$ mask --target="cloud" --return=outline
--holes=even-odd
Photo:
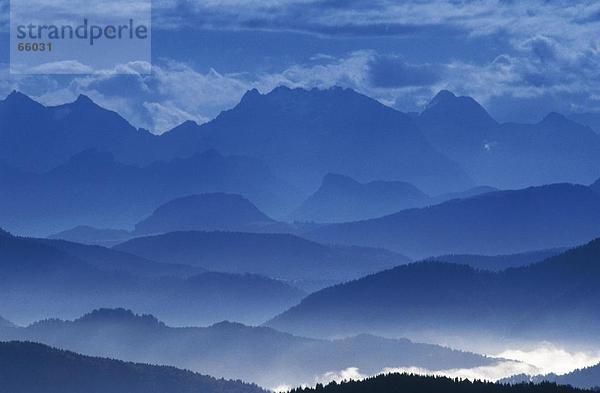
[[[600,363],[600,353],[572,352],[549,343],[529,349],[507,349],[494,356],[498,361],[490,365],[471,368],[461,368],[442,370],[433,370],[417,367],[387,367],[372,375],[362,372],[358,367],[350,367],[342,370],[328,372],[315,378],[311,385],[318,383],[326,384],[333,381],[340,382],[350,380],[361,380],[374,375],[396,373],[409,373],[423,375],[445,376],[452,378],[473,379],[485,380],[494,382],[515,375],[524,374],[532,376],[553,373],[560,375],[582,368]],[[286,385],[282,384],[277,391],[285,391]]]
[[[548,343],[530,350],[516,349],[508,349],[494,356],[535,365],[539,371],[538,374],[545,374],[554,373],[559,375],[568,373],[574,370],[589,367],[600,363],[600,352],[593,353],[579,352],[569,352],[552,344]]]
[[[428,86],[440,80],[440,76],[435,67],[428,64],[417,65],[406,63],[403,59],[393,56],[375,56],[369,64],[370,77],[370,81],[373,86],[387,88],[415,86]]]

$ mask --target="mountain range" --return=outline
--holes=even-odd
[[[209,270],[233,273],[251,273],[296,282],[300,285],[321,286],[358,278],[362,276],[409,262],[406,257],[386,250],[363,247],[324,245],[289,234],[269,234],[226,232],[197,232],[174,232],[161,235],[136,238],[115,246],[114,249],[165,263],[198,266]]]
[[[495,188],[486,186],[473,187],[463,191],[430,196],[408,183],[395,181],[374,181],[366,183],[360,183],[350,177],[336,174],[329,174],[324,177],[318,190],[307,198],[287,219],[297,222],[326,223],[337,223],[364,220],[388,215],[411,208],[435,205],[453,199],[463,199],[499,190]]]
[[[103,309],[95,311],[73,321],[51,320],[40,321],[24,328],[0,329],[0,338],[6,340],[20,340],[35,341],[89,355],[116,358],[132,361],[156,364],[167,364],[219,377],[238,378],[272,388],[285,384],[293,386],[312,382],[329,372],[354,367],[358,367],[368,373],[376,373],[387,367],[415,366],[435,370],[457,367],[469,368],[496,364],[500,360],[433,345],[414,343],[405,339],[386,339],[369,335],[363,335],[335,340],[321,340],[294,336],[263,327],[251,327],[236,323],[224,322],[207,327],[172,328],[150,315],[138,315],[123,309]]]
[[[409,183],[403,182],[393,182],[375,181],[367,183],[360,183],[347,176],[333,174],[329,174],[324,177],[320,188],[298,207],[289,218],[295,221],[325,222],[329,223],[354,221],[387,215],[405,209],[424,205],[428,199],[427,195]]]
[[[576,370],[567,374],[559,375],[553,374],[530,376],[521,374],[501,380],[500,382],[513,384],[526,383],[540,383],[546,381],[552,382],[564,385],[568,385],[583,389],[589,389],[597,391],[600,386],[600,364],[594,366]]]
[[[579,124],[557,113],[551,113],[537,124],[499,123],[493,119],[482,106],[470,97],[458,97],[447,91],[441,91],[418,117],[416,122],[433,146],[448,157],[459,163],[469,176],[478,184],[488,184],[502,189],[521,188],[536,185],[565,182],[588,184],[600,177],[600,136],[588,127]]]
[[[228,154],[248,156],[262,160],[279,176],[306,191],[316,188],[317,183],[326,173],[342,173],[363,182],[375,180],[394,181],[407,181],[428,192],[458,191],[473,184],[460,167],[432,147],[409,116],[387,107],[372,99],[349,89],[335,88],[324,90],[315,89],[309,90],[278,87],[266,95],[254,90],[247,92],[235,108],[223,112],[213,120],[198,127],[197,131],[175,129],[165,134],[165,138],[180,139],[195,135],[195,140]]]
[[[160,206],[148,217],[136,224],[134,234],[137,236],[149,234],[157,234],[178,231],[213,231],[218,230],[252,232],[290,232],[294,228],[284,223],[279,223],[262,212],[253,204],[241,195],[221,193],[207,193],[198,195],[187,196],[170,201]]]
[[[4,186],[0,192],[0,217],[4,227],[21,234],[45,236],[83,225],[103,228],[130,229],[159,206],[173,199],[201,193],[218,192],[241,194],[274,219],[290,216],[320,222],[365,219],[413,206],[421,196],[410,184],[430,195],[462,191],[481,184],[507,189],[562,182],[588,184],[600,177],[600,136],[586,127],[553,112],[537,124],[498,123],[473,99],[441,91],[419,115],[404,114],[348,89],[308,90],[280,87],[266,94],[250,90],[236,106],[203,125],[187,122],[159,136],[132,126],[116,113],[102,108],[83,95],[69,104],[46,107],[15,91],[0,103],[0,179]],[[319,191],[298,209],[327,173],[339,173],[356,180],[360,187],[347,181],[342,185],[358,190],[349,200],[333,206],[326,191],[331,184],[341,186],[341,179],[328,177]],[[368,200],[364,214],[351,214],[355,205]],[[336,217],[328,211],[346,208]]]
[[[554,184],[518,190],[492,192],[465,199],[453,200],[429,207],[405,210],[385,217],[349,223],[333,224],[319,227],[305,234],[308,238],[325,243],[349,244],[385,248],[402,253],[413,258],[423,258],[433,255],[456,254],[477,254],[492,255],[518,253],[551,248],[574,246],[600,236],[600,195],[591,187],[567,184]]]
[[[274,176],[258,161],[240,157],[225,157],[213,150],[182,159],[177,159],[167,162],[157,162],[145,167],[118,163],[110,153],[89,150],[77,154],[66,163],[42,174],[29,174],[15,175],[12,170],[0,167],[0,176],[3,186],[0,190],[0,219],[5,227],[13,232],[41,236],[52,234],[80,225],[108,228],[127,229],[148,216],[160,205],[176,198],[195,194],[211,192],[229,192],[242,194],[267,211],[288,210],[285,206],[293,206],[300,202],[294,189]]]
[[[109,359],[84,356],[71,352],[55,349],[41,344],[22,342],[0,342],[0,388],[3,392],[20,393],[155,393],[220,393],[224,392],[239,393],[264,393],[265,391],[256,386],[236,381],[220,380],[190,372],[169,367],[130,363]]]
[[[261,276],[208,272],[202,272],[191,275],[197,269],[193,267],[169,266],[157,263],[148,263],[141,258],[94,246],[77,245],[59,241],[21,238],[5,233],[0,233],[0,289],[3,294],[1,314],[14,322],[21,323],[51,316],[72,317],[94,308],[110,306],[115,307],[124,306],[155,314],[166,320],[176,324],[206,324],[228,319],[251,323],[259,323],[296,303],[304,296],[303,292],[283,282]],[[169,276],[162,276],[164,272],[169,272]]]
[[[467,265],[477,269],[496,271],[501,271],[509,268],[525,266],[539,262],[567,251],[566,248],[553,249],[525,252],[516,254],[502,255],[480,255],[456,254],[446,255],[428,258],[430,260],[435,260],[447,262],[455,264]]]
[[[465,337],[480,335],[539,340],[578,341],[591,345],[597,342],[600,325],[598,310],[600,298],[595,282],[600,272],[600,239],[532,265],[495,272],[476,270],[467,266],[431,261],[406,265],[322,290],[308,296],[299,304],[267,323],[270,327],[299,334],[318,336],[332,336],[362,332],[394,336],[401,335],[411,338],[427,334],[440,340],[447,340],[454,335]]]
[[[126,240],[131,237],[130,231],[124,230],[108,229],[96,228],[86,225],[81,225],[70,229],[48,236],[49,239],[65,240],[77,243],[91,245],[97,245],[109,247]]]

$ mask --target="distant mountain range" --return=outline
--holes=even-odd
[[[46,236],[79,225],[85,225],[103,228],[131,228],[136,223],[150,215],[157,206],[179,197],[208,192],[229,192],[242,194],[267,211],[287,211],[300,202],[296,190],[277,178],[258,161],[240,157],[225,157],[214,151],[207,151],[188,158],[155,163],[145,168],[118,163],[111,154],[88,150],[73,157],[66,163],[46,173],[17,175],[10,169],[0,167],[0,176],[3,186],[0,190],[0,219],[5,227],[15,232]]]
[[[253,273],[286,280],[299,281],[301,285],[324,286],[342,281],[353,279],[409,262],[406,257],[386,250],[360,247],[323,245],[293,235],[283,234],[261,234],[226,232],[175,232],[162,235],[136,238],[115,246],[114,249],[165,263],[199,266],[210,270],[235,273]]]
[[[334,88],[323,90],[290,89],[286,87],[279,87],[267,94],[261,94],[256,90],[249,91],[235,108],[223,112],[212,121],[201,126],[195,131],[176,129],[165,134],[164,138],[187,139],[192,134],[199,143],[203,143],[226,154],[243,155],[263,160],[277,175],[308,192],[315,189],[319,180],[327,173],[342,173],[363,182],[375,180],[394,181],[407,181],[428,192],[458,191],[473,184],[460,167],[432,147],[409,116],[387,107],[372,99],[348,89]]]
[[[160,206],[147,218],[136,224],[134,234],[138,236],[146,234],[158,234],[176,231],[213,231],[218,230],[252,232],[288,232],[293,230],[292,226],[277,222],[262,212],[253,204],[241,195],[221,193],[209,193],[178,198]]]
[[[163,263],[121,251],[111,249],[100,246],[86,245],[67,241],[48,239],[35,239],[35,242],[46,245],[82,260],[100,270],[111,272],[125,272],[136,276],[152,278],[169,277],[180,277],[185,278],[206,272],[207,270],[201,267],[174,263]]]
[[[0,343],[0,378],[2,392],[19,393],[163,393],[264,393],[265,391],[256,386],[236,381],[221,380],[169,367],[129,363],[110,359],[94,358],[56,349],[40,344],[21,342]]]
[[[513,384],[526,383],[540,383],[546,381],[553,382],[564,385],[569,385],[577,388],[586,389],[591,389],[597,391],[600,386],[600,364],[598,365],[573,371],[573,372],[562,375],[551,374],[545,375],[527,376],[529,375],[518,375],[501,380],[500,382]]]
[[[96,228],[85,225],[81,225],[52,235],[47,238],[54,239],[65,240],[78,243],[92,245],[99,245],[109,247],[126,240],[131,237],[131,233],[127,230],[105,229]]]
[[[498,123],[488,114],[482,106],[470,97],[458,97],[447,91],[441,91],[430,103],[416,120],[420,128],[434,147],[447,156],[459,163],[477,184],[487,184],[504,189],[563,182],[588,184],[600,176],[600,136],[588,127],[579,124],[557,113],[551,113],[537,124]]]
[[[588,184],[600,177],[600,136],[588,128],[557,114],[551,114],[537,124],[497,123],[475,100],[442,90],[418,116],[404,114],[348,89],[308,90],[280,87],[267,94],[249,90],[238,105],[203,125],[187,122],[159,136],[136,129],[115,112],[105,110],[83,95],[72,103],[48,108],[15,91],[0,103],[0,218],[4,227],[21,234],[45,236],[83,225],[101,228],[129,229],[159,206],[171,200],[195,194],[215,192],[241,194],[274,219],[284,218],[300,207],[291,217],[321,222],[365,219],[423,205],[418,189],[430,195],[458,192],[483,184],[506,189],[561,182]],[[356,180],[327,177],[320,190],[301,205],[327,173],[339,173]],[[444,199],[433,197],[426,205],[440,202]],[[363,209],[353,209],[359,203]]]
[[[332,174],[328,174],[324,178],[319,189],[300,205],[287,219],[299,222],[336,223],[365,220],[395,213],[406,209],[438,204],[449,200],[467,198],[499,190],[492,187],[481,186],[468,189],[463,191],[430,196],[408,183],[400,182],[373,181],[368,183],[360,183],[347,176]]]
[[[290,215],[290,219],[297,221],[310,221],[324,223],[345,222],[377,217],[387,215],[405,209],[424,205],[428,199],[427,195],[409,183],[376,181],[367,183],[360,183],[349,177],[335,174],[329,174],[324,177],[321,187]]]
[[[456,333],[464,337],[485,333],[490,336],[543,340],[582,340],[588,344],[596,342],[600,328],[600,317],[597,312],[600,302],[600,291],[595,283],[600,271],[600,239],[530,266],[510,269],[497,273],[473,269],[467,266],[436,262],[424,262],[402,266],[320,291],[310,295],[299,304],[266,324],[279,330],[308,335],[332,336],[360,332],[408,336],[428,332],[444,340]]]
[[[137,315],[122,309],[104,309],[95,311],[73,321],[48,320],[35,323],[25,328],[0,329],[0,339],[36,341],[86,354],[156,364],[168,364],[219,377],[237,378],[258,383],[262,386],[272,388],[285,384],[294,385],[309,383],[328,372],[358,366],[363,372],[376,373],[387,367],[400,367],[413,366],[436,370],[446,369],[455,367],[468,368],[495,364],[499,360],[470,353],[453,350],[439,346],[414,343],[404,339],[394,340],[365,335],[330,341],[305,338],[278,332],[268,328],[250,327],[234,323],[224,322],[203,328],[171,328],[149,315]]]
[[[433,255],[456,254],[477,254],[492,255],[518,253],[534,250],[573,246],[600,236],[600,195],[590,187],[567,184],[555,184],[518,190],[492,192],[470,198],[450,201],[438,205],[417,209],[411,209],[380,218],[356,222],[321,226],[305,234],[311,239],[325,243],[349,244],[385,248],[405,254],[413,258],[421,258]]]
[[[1,314],[16,322],[30,321],[51,316],[73,317],[90,309],[106,306],[118,307],[123,306],[153,313],[175,324],[208,324],[226,319],[252,323],[259,323],[296,303],[304,296],[303,292],[282,282],[257,275],[242,275],[208,272],[191,275],[196,267],[170,266],[154,262],[149,263],[141,258],[94,246],[86,246],[51,240],[40,240],[15,237],[3,232],[0,236],[0,290],[3,294]]]
[[[499,271],[511,268],[525,266],[539,262],[567,251],[567,248],[552,249],[526,252],[517,254],[488,256],[489,255],[474,255],[462,254],[446,255],[428,258],[430,260],[442,261],[457,264],[468,265],[476,269],[495,271]]]

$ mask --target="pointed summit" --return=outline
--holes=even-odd
[[[448,103],[457,98],[455,94],[450,91],[446,90],[440,90],[435,96],[428,104],[426,108],[428,109],[433,107],[437,105],[443,105],[446,103]]]
[[[442,90],[432,99],[420,116],[426,123],[435,122],[433,123],[455,124],[463,126],[483,128],[495,126],[497,123],[479,103],[471,97],[465,96],[457,96],[453,93],[447,90]]]
[[[6,98],[3,102],[14,106],[18,106],[33,105],[41,107],[42,105],[28,96],[14,89]]]
[[[572,123],[572,121],[568,119],[563,115],[557,112],[553,112],[555,111],[549,113],[544,117],[540,123],[543,124],[557,124]]]
[[[75,104],[84,105],[96,105],[93,100],[86,95],[82,94],[79,94],[75,102],[74,101]]]

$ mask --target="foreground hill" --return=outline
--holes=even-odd
[[[424,262],[402,266],[311,294],[298,305],[266,324],[280,330],[303,334],[328,336],[358,332],[381,333],[411,337],[429,331],[433,336],[442,337],[455,334],[465,337],[474,334],[482,334],[516,338],[554,339],[595,342],[600,331],[600,316],[597,311],[600,306],[600,290],[596,282],[600,269],[600,239],[530,266],[505,270],[498,273],[476,270],[467,266],[436,262]]]
[[[143,167],[118,163],[112,154],[93,150],[89,150],[77,154],[64,164],[41,174],[26,174],[16,175],[13,169],[0,166],[0,180],[3,186],[0,190],[0,219],[5,227],[15,232],[44,236],[80,225],[87,225],[102,228],[131,228],[136,223],[150,215],[156,207],[173,199],[193,194],[224,192],[241,194],[269,213],[287,211],[299,203],[295,190],[277,178],[259,161],[241,157],[225,157],[215,151],[207,151],[187,158],[155,163]]]
[[[385,217],[357,222],[322,226],[307,234],[310,238],[318,241],[386,248],[403,253],[414,258],[448,254],[480,254],[489,255],[519,253],[531,250],[573,246],[590,240],[600,235],[600,195],[588,187],[568,184],[555,184],[518,190],[493,192],[466,199],[449,201],[441,204],[424,208],[407,210]]]
[[[407,258],[395,253],[380,249],[356,247],[324,245],[292,235],[284,234],[261,234],[226,232],[175,232],[162,235],[136,238],[114,247],[115,250],[153,259],[160,262],[199,266],[215,271],[235,273],[254,273],[287,280],[317,281],[326,282],[330,281],[337,282],[356,278],[408,262]]]
[[[20,393],[181,393],[262,393],[265,391],[256,386],[238,382],[221,380],[173,368],[130,363],[110,359],[94,358],[56,349],[39,344],[19,342],[0,343],[0,388],[3,392]]]
[[[120,269],[115,265],[124,254],[116,251],[55,241],[20,238],[0,231],[0,290],[2,294],[2,315],[16,322],[29,321],[51,316],[73,317],[94,308],[106,306],[124,306],[155,314],[175,324],[205,324],[227,319],[253,323],[261,322],[296,303],[304,296],[303,292],[282,282],[261,276],[206,272],[190,276],[152,277],[152,272],[141,275],[131,274],[135,270],[144,270],[144,262],[139,258]],[[157,263],[148,263],[148,270],[157,274]]]
[[[335,174],[329,174],[324,177],[320,188],[292,213],[290,219],[298,221],[329,222],[345,222],[371,218],[387,215],[405,209],[424,205],[428,199],[427,195],[409,183],[403,182],[395,182],[375,181],[367,183],[360,183],[349,177]]]
[[[250,327],[239,324],[224,322],[203,328],[173,328],[165,325],[150,315],[137,315],[123,309],[109,310],[105,309],[95,311],[73,321],[49,320],[36,323],[26,328],[0,330],[0,340],[31,340],[91,355],[103,356],[156,364],[167,364],[225,378],[237,378],[258,383],[266,387],[273,387],[285,384],[311,383],[319,376],[331,371],[357,367],[369,373],[375,373],[387,367],[421,367],[433,370],[474,367],[495,364],[498,360],[433,345],[414,343],[404,339],[394,340],[366,335],[331,341],[305,338],[278,332],[268,328]]]
[[[339,384],[334,382],[324,386],[320,384],[313,388],[300,388],[290,391],[294,393],[311,393],[315,392],[332,393],[392,393],[415,392],[425,392],[429,393],[438,392],[461,393],[577,393],[586,391],[567,386],[557,385],[553,383],[510,385],[496,384],[491,382],[475,381],[453,379],[445,377],[421,376],[410,374],[390,374],[373,377],[360,381],[346,381]]]
[[[208,193],[178,198],[160,206],[148,217],[136,225],[134,234],[137,236],[147,234],[157,234],[176,231],[199,231],[204,230],[211,231],[218,230],[252,232],[267,232],[288,231],[292,228],[285,224],[277,222],[262,212],[253,204],[241,195],[222,193]]]

